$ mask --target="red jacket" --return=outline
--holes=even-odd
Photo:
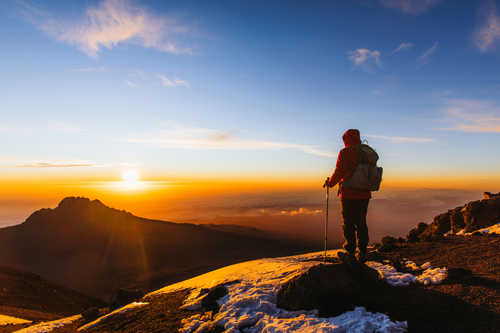
[[[336,165],[336,169],[330,178],[329,186],[332,187],[351,176],[357,166],[359,157],[358,150],[353,147],[361,143],[359,130],[355,129],[350,129],[343,134],[343,139],[345,146],[339,153]],[[340,192],[340,197],[346,199],[371,199],[371,192],[366,190],[360,190],[341,187]]]

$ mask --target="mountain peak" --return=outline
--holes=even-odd
[[[101,207],[106,207],[102,202],[96,199],[95,200],[91,200],[88,198],[84,197],[80,197],[70,196],[72,197],[67,197],[61,200],[57,208],[60,209],[76,209],[80,208]]]

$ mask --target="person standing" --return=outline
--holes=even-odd
[[[369,240],[368,230],[366,217],[371,194],[370,190],[351,188],[341,184],[352,176],[361,159],[361,142],[359,129],[349,129],[344,133],[343,138],[345,147],[339,152],[335,170],[327,182],[327,186],[332,187],[339,184],[339,194],[341,206],[341,213],[343,221],[343,228],[344,242],[343,247],[347,252],[350,259],[354,259],[356,254],[357,260],[363,262],[366,260],[367,247]],[[358,252],[356,253],[356,242],[357,244]]]

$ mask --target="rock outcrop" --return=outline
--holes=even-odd
[[[319,308],[321,310],[328,309],[329,314],[339,314],[352,309],[361,303],[365,296],[368,295],[370,290],[377,290],[385,285],[376,271],[363,264],[356,262],[350,265],[341,263],[330,265],[320,265],[312,267],[308,272],[291,280],[282,286],[277,295],[277,303],[278,307],[290,310],[310,310]],[[335,302],[330,301],[335,298]]]
[[[407,241],[411,242],[422,241],[432,241],[442,238],[447,232],[455,233],[465,229],[465,232],[470,233],[482,228],[488,227],[500,222],[500,193],[496,194],[485,192],[484,195],[485,199],[470,202],[465,205],[454,208],[445,213],[436,216],[431,224],[420,223],[418,226],[410,231],[407,236]]]
[[[499,198],[500,196],[500,192],[494,194],[490,192],[484,192],[483,195],[484,199],[488,199]]]

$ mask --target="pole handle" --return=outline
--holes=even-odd
[[[325,188],[325,186],[328,190],[329,186],[330,177],[327,177],[324,184],[323,183],[323,188]]]

